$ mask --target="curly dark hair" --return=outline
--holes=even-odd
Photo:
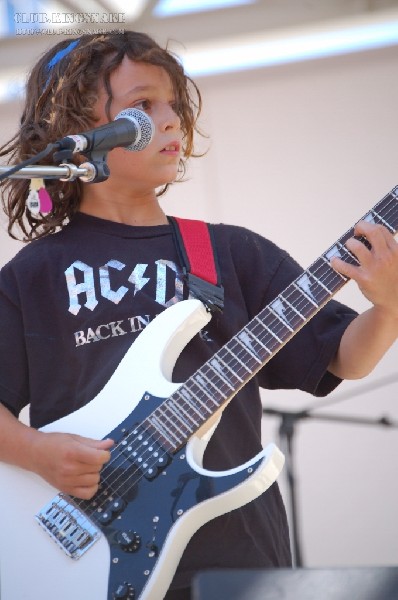
[[[183,149],[179,167],[179,180],[184,176],[186,160],[194,155],[194,133],[200,133],[197,123],[202,104],[200,92],[196,84],[185,72],[178,58],[166,48],[162,48],[147,34],[130,31],[120,33],[84,34],[73,49],[49,69],[49,63],[58,52],[68,47],[73,40],[69,39],[61,41],[44,54],[33,68],[27,81],[25,106],[20,121],[20,128],[16,135],[0,148],[0,156],[6,156],[8,164],[14,164],[36,155],[49,144],[67,135],[90,129],[95,121],[93,112],[101,80],[108,95],[105,112],[111,122],[110,109],[112,98],[110,76],[126,56],[133,61],[147,63],[162,67],[170,77],[176,97],[176,110],[180,118],[183,135]],[[53,210],[48,214],[32,214],[26,207],[26,199],[29,189],[29,180],[9,178],[0,182],[3,207],[9,221],[8,232],[11,237],[19,239],[13,232],[16,227],[22,232],[24,241],[30,241],[54,232],[71,219],[79,207],[83,183],[79,179],[71,183],[47,179],[46,186],[53,200]],[[168,188],[168,183],[157,194],[162,195]],[[48,164],[48,159],[37,163]]]

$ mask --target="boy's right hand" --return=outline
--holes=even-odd
[[[100,480],[100,472],[103,466],[110,458],[110,450],[114,443],[111,439],[96,440],[73,434],[59,433],[48,433],[36,431],[34,437],[34,442],[32,446],[32,470],[61,492],[83,499],[91,499],[97,492]]]

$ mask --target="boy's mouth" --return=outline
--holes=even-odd
[[[171,142],[171,143],[165,146],[161,151],[161,153],[167,153],[176,154],[180,152],[180,143],[178,142]]]

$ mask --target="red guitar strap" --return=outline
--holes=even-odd
[[[223,307],[224,291],[221,284],[220,273],[211,225],[201,221],[172,217],[168,217],[173,229],[174,237],[188,287],[193,296],[202,301],[210,311],[222,311]]]

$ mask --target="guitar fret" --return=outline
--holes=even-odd
[[[305,316],[294,306],[294,290],[293,286],[289,286],[270,306],[287,322],[291,325],[290,330],[293,331],[304,321],[306,320]],[[289,302],[287,297],[291,298],[293,302]],[[299,296],[300,300],[302,299],[302,296]],[[288,316],[290,310],[290,317]]]
[[[304,295],[307,300],[308,301],[316,308],[318,308],[319,307],[315,300],[300,287],[298,283],[294,282],[293,284],[298,291]]]
[[[327,255],[323,256],[322,254],[321,260],[322,259],[325,261],[326,265],[330,267],[336,275],[346,282],[349,279],[341,274],[335,271],[331,268],[329,260],[332,256],[334,256],[340,253],[332,254],[331,255],[332,250],[333,252],[335,248],[334,246],[330,251],[328,251]],[[329,259],[328,257],[329,254]]]
[[[208,377],[203,371],[206,365],[205,364],[201,371],[201,375],[215,391],[217,393],[221,395],[223,400],[225,400],[228,396],[228,394],[223,393],[222,390],[220,383],[219,382],[217,386],[213,381],[213,380]]]
[[[253,350],[249,347],[250,341],[251,340],[247,340],[247,335],[245,331],[244,330],[241,332],[236,336],[239,341],[239,342],[245,350],[259,365],[262,361],[260,359]]]
[[[231,390],[235,389],[231,382],[227,379],[225,374],[220,365],[215,358],[213,358],[210,363],[211,366],[216,373]]]
[[[277,338],[268,327],[265,322],[261,320],[261,315],[259,315],[259,318],[256,318],[253,323],[253,334],[255,330],[257,336],[262,342],[267,347],[271,354],[277,350],[283,342],[282,340]],[[259,326],[261,326],[261,332],[258,331]]]
[[[286,300],[302,317],[304,321],[308,319],[314,312],[313,303],[308,301],[307,296],[297,286],[294,281],[284,293]],[[318,308],[318,304],[316,307]]]
[[[261,313],[255,317],[249,325],[252,325],[253,329],[253,335],[256,335],[259,340],[261,335],[262,342],[266,347],[270,355],[278,348],[282,341],[277,339],[273,333],[268,329],[261,317],[262,313]],[[254,333],[254,329],[258,330],[256,329],[260,328],[260,333]]]
[[[187,387],[192,383],[192,378],[185,383],[185,388],[189,389],[187,390],[184,389],[184,392],[187,391],[193,396],[196,402],[196,406],[201,409],[205,409],[209,414],[211,414],[211,410],[205,405],[191,387]],[[190,405],[193,406],[192,403],[192,397],[188,395]],[[204,419],[206,418],[199,410],[198,414],[200,414]],[[184,396],[185,398],[185,393]]]
[[[262,323],[264,327],[270,335],[274,338],[281,344],[283,343],[282,339],[279,338],[279,336],[267,327],[268,326],[264,324],[266,323]]]
[[[397,199],[397,188],[394,188],[390,194],[387,194],[370,212],[377,215],[382,221],[385,226],[390,229],[391,233],[395,234],[398,226],[398,216],[396,210],[394,211],[396,207]],[[391,217],[394,219],[391,222]]]
[[[181,421],[177,425],[175,422],[172,413],[165,408],[161,418],[166,419],[169,433],[173,435],[177,442],[176,447],[181,444],[181,442],[187,438],[187,436],[184,432],[184,427],[181,427]]]
[[[235,344],[234,348],[236,356],[242,361],[246,369],[251,373],[252,373],[256,370],[258,365],[262,363],[258,356],[251,350],[246,345],[242,339],[241,340],[238,333],[234,339]]]
[[[228,370],[240,383],[243,383],[244,380],[235,372],[237,371],[233,371],[225,361],[220,357],[221,351],[225,351],[223,347],[217,354],[217,358]]]
[[[175,447],[175,440],[179,441],[169,430],[165,428],[163,423],[159,419],[156,413],[158,411],[154,411],[148,418],[148,422],[150,423],[157,433],[161,435],[163,444],[168,445],[168,449],[172,448],[173,450]]]
[[[359,261],[358,260],[349,250],[346,246],[339,242],[337,244],[343,253],[343,256],[340,255],[340,257],[347,262],[351,262],[345,259],[347,258],[347,257],[351,258],[352,263],[359,265]],[[344,255],[346,258],[343,258]]]
[[[178,391],[187,403],[190,408],[196,413],[202,422],[205,421],[206,417],[199,411],[192,399],[187,390],[186,390],[184,386],[183,388],[179,388],[179,390]]]
[[[263,350],[265,349],[265,346],[259,342],[258,338],[251,332],[249,327],[245,327],[238,335],[238,336],[246,346],[248,350],[254,353],[254,358],[260,363],[262,363],[264,358]],[[260,347],[256,349],[256,343]],[[269,354],[269,351],[266,352]]]
[[[304,321],[306,320],[303,314],[297,309],[296,309],[294,305],[287,301],[286,297],[283,296],[283,299],[288,305],[299,317],[302,321]]]
[[[272,354],[272,352],[264,343],[260,341],[259,337],[255,335],[253,331],[250,330],[250,323],[246,328],[247,332],[251,335],[252,339],[254,339],[255,343],[258,343],[261,349],[265,350],[268,356]]]
[[[246,364],[239,358],[237,354],[233,352],[229,347],[228,349],[228,343],[225,348],[228,350],[228,351],[234,358],[244,369],[246,371],[249,373],[250,373],[253,371],[249,368],[248,368]],[[229,344],[233,342],[235,340],[231,340],[229,343]]]
[[[279,312],[272,308],[271,304],[268,305],[260,315],[264,314],[263,326],[267,328],[268,333],[280,343],[282,344],[284,340],[288,337],[291,332],[291,327],[287,321],[286,323],[286,317],[283,313],[284,308],[279,297],[277,297],[274,302],[277,309],[279,305]]]
[[[389,217],[388,221],[390,225],[394,227],[394,234],[398,228],[398,216],[396,208],[397,202],[397,193],[398,187],[395,187],[389,195],[387,195],[385,199],[380,202],[375,208],[385,204],[386,198],[389,198],[388,209],[389,207]],[[382,206],[380,212],[386,207]],[[387,216],[385,213],[384,217],[387,221]],[[393,220],[390,218],[393,217]]]
[[[214,401],[213,396],[206,388],[206,385],[203,385],[203,382],[201,381],[202,377],[201,374],[197,374],[193,376],[193,379],[195,383],[202,392],[207,396],[207,400],[209,400],[214,406],[219,407],[218,403]],[[213,411],[209,410],[208,406],[206,404],[206,408],[209,412]]]
[[[342,282],[346,283],[348,281],[348,277],[346,277],[340,273],[339,273],[333,269],[330,265],[329,259],[325,256],[322,255],[321,258],[324,262],[329,268],[330,269],[330,273],[328,273],[333,275],[335,279],[338,279],[342,281],[339,281],[339,282],[341,286]],[[330,294],[332,294],[334,290],[330,290]],[[335,256],[334,254],[331,254],[330,257]],[[333,248],[329,251],[332,252]],[[337,290],[337,284],[336,286],[335,290],[336,288]]]
[[[183,412],[186,418],[194,424],[194,426],[197,426],[197,422],[194,418],[189,412],[189,408],[183,403],[185,402],[178,402],[178,398],[174,398],[174,396],[170,396],[176,404],[179,410]],[[179,389],[176,394],[174,395],[178,395],[178,394]]]
[[[190,390],[194,396],[199,405],[204,409],[205,409],[208,414],[212,414],[213,411],[210,405],[211,404],[215,405],[217,409],[218,406],[212,399],[208,394],[197,381],[193,377],[186,382],[186,386],[190,385]],[[192,385],[196,387],[196,390],[192,389]]]
[[[285,327],[291,332],[295,331],[294,330],[289,324],[289,323],[285,321],[285,318],[278,314],[270,305],[270,307],[269,309],[272,313],[283,325]],[[279,340],[279,336],[277,339]]]
[[[365,218],[364,220],[377,223],[378,219],[390,232],[394,234],[395,232],[394,228],[378,213],[373,209],[372,209],[370,214],[374,216],[375,218],[371,219],[373,220]]]
[[[326,296],[323,297],[322,302],[329,296],[333,293],[332,292],[327,286],[323,284],[322,280],[318,278],[315,274],[309,271],[308,272],[315,280],[318,285],[326,292]],[[321,304],[320,302],[319,305]]]
[[[176,423],[172,417],[168,414],[169,409],[167,405],[167,401],[161,405],[157,410],[160,414],[162,418],[168,422],[168,424],[163,421],[163,426],[167,425],[168,429],[168,433],[172,436],[179,442],[181,441],[180,437],[183,432],[180,427],[181,425],[180,423]]]
[[[192,429],[192,426],[181,414],[182,411],[185,415],[186,414],[182,406],[176,404],[175,398],[171,397],[165,402],[167,407],[174,415],[179,421],[186,430],[191,434],[193,433],[194,429]]]

